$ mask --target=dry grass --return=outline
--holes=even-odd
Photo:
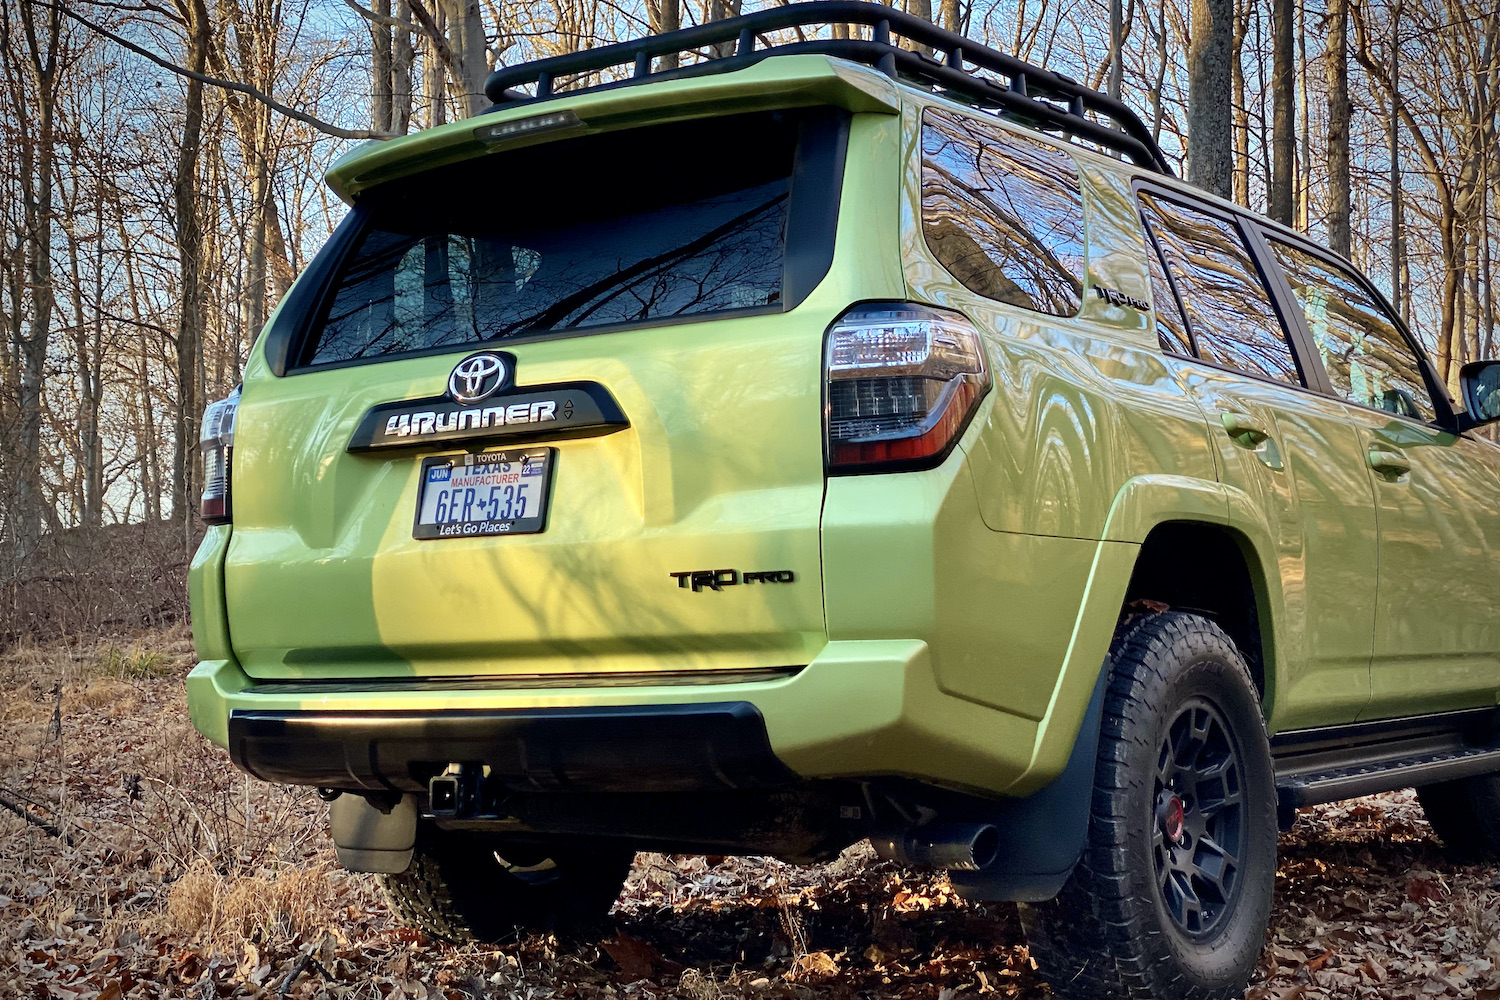
[[[245,944],[309,936],[324,928],[333,895],[327,864],[320,862],[306,868],[285,868],[273,874],[245,874],[225,875],[201,858],[169,888],[165,909],[165,927],[168,932],[212,950],[231,954]]]

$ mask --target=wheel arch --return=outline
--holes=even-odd
[[[1264,568],[1253,543],[1245,534],[1228,525],[1204,521],[1176,520],[1157,523],[1143,541],[1125,592],[1124,607],[1143,601],[1159,602],[1177,610],[1201,614],[1217,624],[1231,637],[1245,658],[1264,706],[1268,704],[1274,689],[1277,650],[1274,622]]]
[[[1243,492],[1214,481],[1174,475],[1147,475],[1130,479],[1116,494],[1095,559],[1063,667],[1059,674],[1045,718],[1040,721],[1030,767],[1006,792],[1022,796],[1038,790],[1061,773],[1079,737],[1085,712],[1121,613],[1130,600],[1143,599],[1174,603],[1160,595],[1169,591],[1145,586],[1170,569],[1172,559],[1189,566],[1191,544],[1209,538],[1219,556],[1233,555],[1249,586],[1230,593],[1254,597],[1254,631],[1240,620],[1225,630],[1238,642],[1241,636],[1255,647],[1253,669],[1267,715],[1276,698],[1279,651],[1275,639],[1282,597],[1271,532],[1264,515]],[[1185,609],[1209,610],[1184,599],[1191,591],[1180,588],[1169,592]],[[1136,581],[1140,566],[1148,567]]]
[[[1230,635],[1246,657],[1268,717],[1276,696],[1282,651],[1277,640],[1283,603],[1273,532],[1264,511],[1245,492],[1221,483],[1176,476],[1142,476],[1128,481],[1115,497],[1104,537],[1140,544],[1121,605],[1138,600],[1156,600],[1179,609],[1203,612]]]

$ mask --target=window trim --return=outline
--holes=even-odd
[[[1408,421],[1418,426],[1460,433],[1458,412],[1436,372],[1427,351],[1417,342],[1404,322],[1382,293],[1356,265],[1329,249],[1319,246],[1303,235],[1273,222],[1255,218],[1256,235],[1263,243],[1267,259],[1274,265],[1280,291],[1295,309],[1295,321],[1303,330],[1312,350],[1313,361],[1327,385],[1325,393],[1337,401],[1360,410]],[[1434,411],[1434,419],[1430,421],[1371,406],[1348,399],[1334,389],[1314,344],[1304,311],[1270,245],[1273,239],[1288,245],[1346,273],[1365,291],[1386,315],[1423,376]]]
[[[1267,258],[1267,250],[1246,216],[1219,205],[1141,177],[1135,177],[1131,187],[1148,252],[1158,253],[1195,355],[1185,359],[1271,385],[1330,395],[1327,377],[1320,364],[1312,367],[1309,362],[1310,337],[1301,323],[1288,323],[1279,267],[1272,273],[1267,266],[1275,263]],[[1157,243],[1140,197],[1144,193],[1157,199],[1210,216],[1230,225],[1240,236],[1275,313],[1299,376],[1299,382],[1289,382],[1249,372],[1210,361],[1198,354],[1197,335],[1183,305],[1177,283]],[[1183,356],[1164,350],[1164,354],[1179,357]]]
[[[318,363],[307,360],[346,271],[372,223],[370,197],[380,186],[363,193],[286,296],[264,338],[265,357],[273,374],[281,377],[442,355],[452,355],[512,345],[763,315],[783,315],[800,306],[832,269],[853,113],[829,104],[770,108],[732,114],[763,114],[776,111],[801,115],[791,171],[788,177],[787,220],[782,261],[782,298],[774,304],[541,332],[496,340],[480,340]],[[710,112],[684,120],[728,117]],[[800,207],[808,217],[795,224],[791,221]],[[633,126],[640,128],[676,122],[670,119]],[[422,173],[401,178],[400,183],[409,183]]]
[[[915,216],[923,247],[933,262],[964,290],[985,302],[999,307],[1019,310],[1028,316],[1063,321],[1078,320],[1083,314],[1091,285],[1089,268],[1091,247],[1089,238],[1088,197],[1084,187],[1083,172],[1077,159],[1067,148],[1047,142],[1045,135],[1034,135],[1019,131],[1014,133],[1003,127],[996,127],[997,119],[980,117],[960,108],[952,108],[939,104],[924,104],[918,107],[915,149],[918,171]],[[1067,157],[1072,166],[1079,185],[1079,218],[1082,250],[1083,274],[1077,277],[1080,287],[1078,307],[1071,314],[1059,314],[999,300],[971,287],[954,273],[941,258],[929,240],[922,191],[926,171],[924,141],[928,115],[936,112],[971,122],[1005,138],[1028,142]]]

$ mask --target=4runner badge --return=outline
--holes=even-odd
[[[516,358],[504,352],[480,352],[466,357],[451,370],[445,395],[385,403],[369,408],[357,426],[346,449],[355,452],[405,447],[426,447],[451,442],[494,441],[539,441],[605,435],[630,425],[612,394],[598,382],[582,381],[538,385],[515,385]]]

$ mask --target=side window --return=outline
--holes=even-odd
[[[1430,422],[1436,419],[1435,409],[1419,364],[1390,316],[1355,276],[1347,270],[1290,245],[1271,239],[1270,244],[1304,313],[1313,340],[1335,391],[1351,402]]]
[[[1154,233],[1147,231],[1147,256],[1151,282],[1152,308],[1160,343],[1165,351],[1190,357],[1193,353],[1185,322],[1155,244]]]
[[[1199,358],[1259,377],[1296,384],[1302,382],[1289,342],[1239,228],[1232,222],[1143,193],[1140,197],[1142,213],[1181,298],[1190,337]]]
[[[967,117],[930,109],[925,113],[922,134],[922,221],[925,238],[934,255],[965,286],[992,299],[1054,315],[1073,316],[1080,309],[1085,261],[1081,186],[1074,161],[1063,151],[999,130]]]

